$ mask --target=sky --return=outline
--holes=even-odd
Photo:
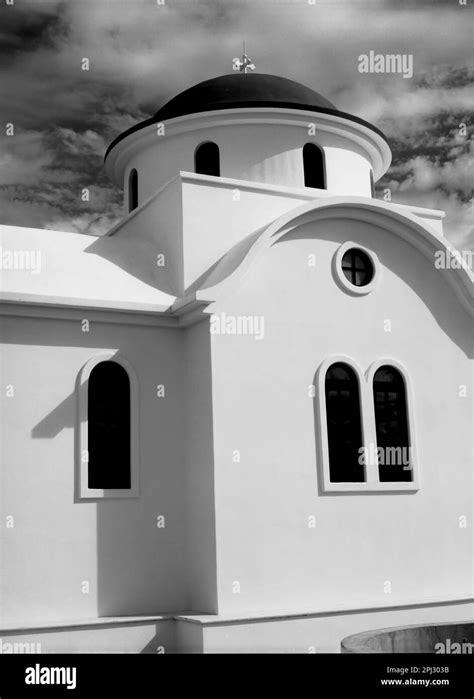
[[[461,250],[474,250],[474,212],[472,202],[474,182],[472,131],[474,108],[474,15],[472,0],[163,0],[0,0],[0,107],[2,130],[0,144],[0,223],[102,235],[122,216],[122,192],[106,178],[102,161],[107,146],[121,131],[148,117],[175,94],[199,82],[232,71],[232,59],[241,53],[243,40],[259,72],[284,76],[314,88],[342,110],[366,119],[384,131],[392,147],[393,161],[388,173],[377,183],[377,196],[383,199],[389,189],[391,201],[446,210],[445,236]],[[413,77],[390,73],[360,73],[359,55],[380,54],[413,55]],[[83,201],[82,189],[90,189],[90,201]],[[82,70],[82,58],[89,60],[89,71]],[[14,135],[7,135],[7,123],[14,125]]]

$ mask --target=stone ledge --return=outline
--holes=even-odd
[[[100,617],[85,619],[64,620],[44,622],[34,622],[30,624],[21,623],[2,626],[0,628],[0,635],[8,633],[15,633],[15,634],[67,629],[83,629],[91,627],[99,627],[144,624],[155,623],[161,621],[173,620],[177,617],[175,613],[166,613],[159,615],[144,615],[108,617]]]
[[[178,612],[169,612],[153,615],[140,615],[90,618],[86,619],[56,620],[27,624],[23,622],[9,624],[0,627],[0,635],[10,633],[16,634],[66,629],[81,629],[93,627],[120,626],[155,623],[162,621],[175,621],[189,623],[204,626],[259,622],[267,622],[299,619],[337,615],[396,610],[405,608],[439,606],[474,603],[474,597],[467,597],[451,596],[453,597],[434,598],[423,600],[407,600],[392,604],[375,603],[366,605],[339,605],[325,608],[302,610],[286,610],[282,612],[270,610],[222,614],[208,614],[188,611]]]
[[[377,603],[359,606],[341,605],[318,609],[304,610],[288,610],[284,612],[270,611],[258,611],[239,614],[233,613],[225,614],[200,614],[196,613],[188,614],[183,613],[172,617],[177,621],[182,621],[205,626],[264,621],[268,622],[316,617],[323,617],[335,615],[352,614],[395,610],[414,607],[447,606],[445,605],[474,603],[474,597],[462,597],[455,596],[451,597],[435,598],[422,601],[416,600],[401,601],[393,604],[385,604]]]

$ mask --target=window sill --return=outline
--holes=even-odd
[[[87,489],[82,490],[78,498],[79,501],[88,500],[121,499],[131,499],[139,497],[138,489],[91,489],[87,488]]]
[[[369,483],[365,482],[349,483],[335,483],[331,482],[323,484],[323,493],[347,493],[368,492],[372,493],[381,492],[418,492],[420,488],[419,484],[413,482],[383,482]]]

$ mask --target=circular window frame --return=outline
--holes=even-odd
[[[365,295],[371,293],[379,284],[381,273],[381,268],[378,258],[374,252],[359,244],[352,241],[347,241],[338,247],[333,259],[333,273],[337,282],[342,289],[352,295],[357,296]],[[368,284],[360,286],[353,285],[347,278],[342,268],[342,260],[345,254],[352,249],[359,250],[369,258],[373,268],[373,276],[371,280]]]

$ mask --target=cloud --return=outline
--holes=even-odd
[[[59,127],[57,131],[66,152],[76,156],[84,156],[93,155],[102,156],[106,148],[106,144],[103,136],[90,129],[80,133],[73,130]]]
[[[451,161],[447,161],[440,166],[425,157],[418,156],[404,163],[398,168],[398,172],[407,174],[404,180],[398,183],[398,191],[403,192],[416,190],[420,192],[430,192],[438,188],[448,192],[460,192],[467,196],[471,195],[472,184],[474,180],[474,160],[471,153],[465,153]]]
[[[98,214],[84,214],[77,216],[64,219],[58,218],[54,218],[50,221],[45,222],[45,229],[69,232],[75,232],[83,234],[98,236],[106,234],[118,220],[118,218],[105,214],[96,213]]]
[[[15,123],[15,139],[2,137],[0,147],[0,202],[3,222],[101,233],[120,216],[122,194],[107,180],[102,167],[103,151],[117,134],[154,113],[168,98],[195,83],[231,71],[232,58],[240,53],[242,39],[246,39],[248,51],[260,72],[276,73],[301,82],[323,94],[343,110],[360,115],[385,130],[394,152],[393,166],[377,187],[389,187],[400,201],[448,209],[446,232],[451,238],[474,244],[466,213],[473,188],[468,137],[460,137],[460,122],[471,123],[474,112],[472,55],[472,8],[451,0],[438,1],[340,0],[336,2],[297,0],[167,0],[164,6],[153,0],[95,0],[91,2],[68,0],[24,0],[1,8],[0,43],[4,48],[0,70],[0,123]],[[413,53],[414,75],[409,81],[398,75],[360,74],[357,57],[372,50],[384,54]],[[90,188],[90,201],[81,201],[82,189]],[[82,58],[89,59],[90,70],[81,70]]]
[[[49,152],[44,146],[43,141],[44,137],[42,133],[33,131],[7,137],[0,154],[0,184],[20,184],[27,185],[36,182],[43,175],[44,171],[52,162],[55,154]]]

